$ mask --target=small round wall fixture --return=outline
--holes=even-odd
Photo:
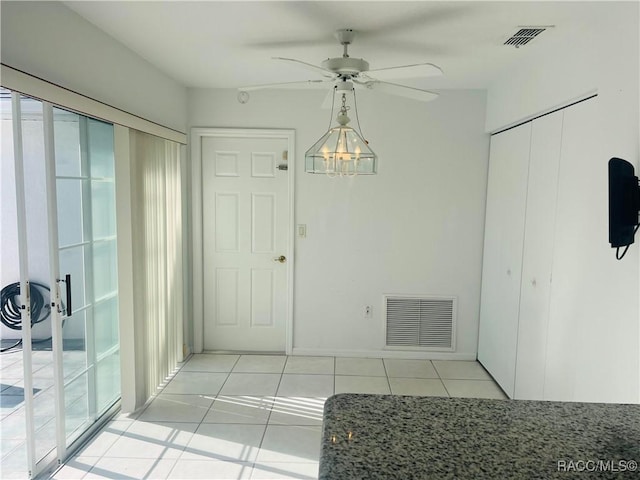
[[[246,91],[239,91],[237,95],[237,99],[239,103],[244,104],[246,104],[249,100],[250,96],[248,92]]]

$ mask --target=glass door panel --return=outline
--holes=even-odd
[[[89,383],[88,376],[84,368],[78,376],[71,375],[65,378],[65,438],[77,438],[86,428],[90,417],[89,404],[87,392]]]
[[[113,238],[116,232],[115,225],[116,225],[115,206],[115,187],[113,179],[107,179],[103,178],[97,179],[91,179],[91,187],[92,217],[93,239],[106,239]]]
[[[1,458],[0,470],[3,475],[27,479],[29,466],[27,457],[26,403],[27,397],[24,387],[24,372],[23,353],[20,347],[21,330],[7,326],[20,319],[13,316],[6,316],[0,326],[1,332],[0,379],[1,397],[0,411],[2,415],[0,420]],[[14,158],[13,127],[14,115],[12,104],[11,92],[0,88],[1,141],[0,184],[0,245],[0,285],[6,294],[12,291],[18,293],[20,277],[18,218],[15,163]]]
[[[83,184],[82,177],[58,177],[56,183],[57,194],[58,226],[58,241],[61,248],[82,244],[85,238],[82,218],[83,204]]]
[[[113,403],[119,399],[121,394],[120,387],[120,354],[119,349],[114,349],[111,353],[100,359],[97,364],[97,382],[96,389],[98,413],[102,413],[108,409]]]
[[[66,338],[62,344],[65,345],[63,353],[63,372],[65,384],[73,382],[75,378],[82,373],[87,371],[88,365],[86,354],[86,317],[84,309],[76,312],[70,317],[67,317],[64,322],[63,328]]]
[[[96,241],[93,245],[94,275],[94,292],[97,300],[112,296],[117,292],[117,247],[115,239],[108,239],[110,240]]]
[[[114,152],[114,134],[113,125],[98,120],[87,118],[88,123],[87,127],[88,131],[88,146],[90,159],[91,174],[92,178],[102,178],[114,180],[115,175]]]
[[[93,319],[94,342],[96,358],[96,408],[98,413],[105,411],[120,397],[120,366],[119,343],[116,228],[115,191],[114,133],[112,125],[89,118],[87,124],[88,137],[87,148],[91,181],[93,289],[94,300]]]
[[[91,287],[87,274],[87,267],[91,257],[90,250],[90,235],[84,213],[87,208],[86,192],[88,183],[88,173],[82,153],[83,149],[82,137],[85,131],[86,121],[80,115],[60,109],[54,108],[53,114],[54,124],[56,184],[59,250],[58,254],[61,279],[70,274],[71,288],[71,311],[69,312],[65,301],[66,317],[63,323],[62,334],[64,391],[65,403],[65,432],[68,445],[83,432],[94,421],[90,407],[91,403],[90,379],[94,372],[91,350],[87,340],[87,323],[88,311],[91,307]],[[67,299],[69,285],[62,283],[61,288],[62,298]]]
[[[101,358],[109,354],[113,350],[118,348],[119,341],[118,336],[118,330],[111,320],[115,314],[116,317],[118,306],[116,296],[97,303],[94,310],[95,326],[95,344],[97,357]]]
[[[117,297],[117,254],[116,249],[113,129],[112,125],[60,109],[54,109],[54,129],[56,140],[56,173],[59,226],[59,248],[60,270],[62,275],[71,274],[72,311],[63,328],[66,433],[68,446],[92,423],[120,397],[119,370],[119,355],[107,363],[105,359],[119,352]],[[117,370],[118,382],[109,391],[109,395],[104,395],[105,385],[112,385],[113,369]]]
[[[55,127],[54,132],[56,167],[56,175],[59,177],[68,177],[77,178],[82,177],[81,152],[80,149],[80,115],[57,108],[54,111],[54,119]]]
[[[22,145],[22,160],[24,176],[24,203],[27,239],[28,279],[30,284],[31,344],[29,349],[23,342],[23,348],[31,358],[25,364],[25,369],[31,364],[31,376],[33,387],[33,401],[32,406],[35,455],[35,463],[46,463],[45,458],[56,451],[56,394],[54,386],[54,358],[52,350],[52,337],[51,290],[56,288],[51,283],[49,231],[46,163],[43,103],[29,97],[21,97],[20,102]],[[23,322],[23,329],[28,329],[27,322]]]

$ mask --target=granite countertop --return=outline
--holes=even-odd
[[[640,405],[632,405],[454,398],[396,396],[391,395],[339,394],[331,397],[325,402],[319,480],[432,479],[494,479],[609,478],[640,478],[636,461],[640,463]]]

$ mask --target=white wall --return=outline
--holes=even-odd
[[[30,281],[50,287],[49,250],[47,216],[46,207],[47,203],[45,186],[46,180],[45,167],[42,161],[44,154],[44,142],[42,113],[40,102],[22,101],[23,112],[22,131],[23,145],[23,166],[25,194],[25,209],[27,216],[28,269]],[[2,135],[0,141],[2,145],[2,166],[0,174],[0,257],[1,261],[0,274],[0,289],[20,280],[20,274],[18,258],[17,206],[16,201],[15,168],[13,153],[13,136],[11,105],[10,100],[3,100]],[[34,341],[51,337],[51,316],[33,327],[32,334]],[[21,339],[21,331],[10,329],[4,325],[0,325],[0,339]],[[48,297],[46,291],[40,290],[47,303]]]
[[[575,255],[581,257],[581,268],[585,273],[573,286],[575,294],[566,300],[576,302],[569,311],[579,312],[579,319],[567,319],[567,323],[579,325],[579,330],[570,332],[575,338],[567,339],[567,345],[573,344],[575,364],[580,366],[575,378],[567,378],[566,382],[575,382],[576,399],[587,401],[640,401],[639,257],[637,244],[633,245],[622,262],[615,261],[615,252],[608,244],[607,160],[615,155],[632,162],[638,173],[640,148],[639,7],[638,2],[608,3],[599,29],[588,32],[573,41],[527,57],[501,75],[488,91],[486,129],[493,131],[555,107],[589,91],[597,91],[599,132],[594,162],[584,162],[584,168],[576,171],[575,181],[583,185],[594,185],[584,199],[583,210],[575,213],[582,223],[580,231],[593,232],[573,245]]]
[[[496,72],[495,80],[488,90],[486,130],[492,132],[553,108],[588,92],[598,92],[602,110],[603,127],[606,132],[607,144],[617,149],[624,148],[619,155],[638,154],[639,55],[639,2],[602,2],[600,6],[606,14],[601,17],[600,28],[578,33],[570,42],[561,43],[551,42],[548,48],[535,50],[532,55],[527,55],[501,72]]]
[[[484,215],[489,137],[484,133],[485,91],[447,91],[437,100],[426,104],[385,95],[358,95],[359,113],[364,134],[379,157],[379,172],[376,176],[342,179],[304,173],[303,163],[304,151],[327,130],[330,111],[319,109],[325,91],[255,91],[245,105],[237,103],[235,90],[189,90],[189,125],[203,127],[294,128],[296,132],[296,223],[307,224],[307,238],[297,240],[294,294],[294,353],[381,355],[384,342],[381,306],[383,293],[456,295],[458,299],[458,341],[456,354],[448,357],[476,359]],[[363,305],[373,305],[373,319],[363,319]]]
[[[0,141],[2,163],[0,161],[0,289],[20,280],[19,270],[16,191],[14,154],[12,138],[13,134],[11,116],[10,112],[11,108],[10,100],[1,100],[2,104],[1,134]],[[20,338],[21,332],[9,329],[0,323],[0,338],[4,339],[13,338]]]
[[[2,1],[0,5],[1,23],[1,59],[2,63],[165,126],[184,132],[186,124],[186,89],[136,54],[59,2],[24,2]]]

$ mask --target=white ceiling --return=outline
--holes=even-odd
[[[350,49],[350,56],[367,59],[372,69],[425,62],[437,63],[444,71],[444,77],[406,81],[401,83],[431,89],[464,88],[486,88],[494,76],[537,49],[550,49],[562,42],[570,42],[598,27],[598,21],[612,6],[612,2],[497,2],[417,1],[409,2],[349,1],[227,2],[211,1],[189,2],[156,2],[66,1],[67,6],[125,45],[169,76],[187,87],[228,88],[267,83],[303,80],[319,78],[312,72],[272,60],[273,56],[289,57],[316,64],[329,57],[342,56],[342,48],[332,34],[338,28],[351,28],[360,32]],[[502,44],[520,26],[554,25],[531,43],[518,49]]]

